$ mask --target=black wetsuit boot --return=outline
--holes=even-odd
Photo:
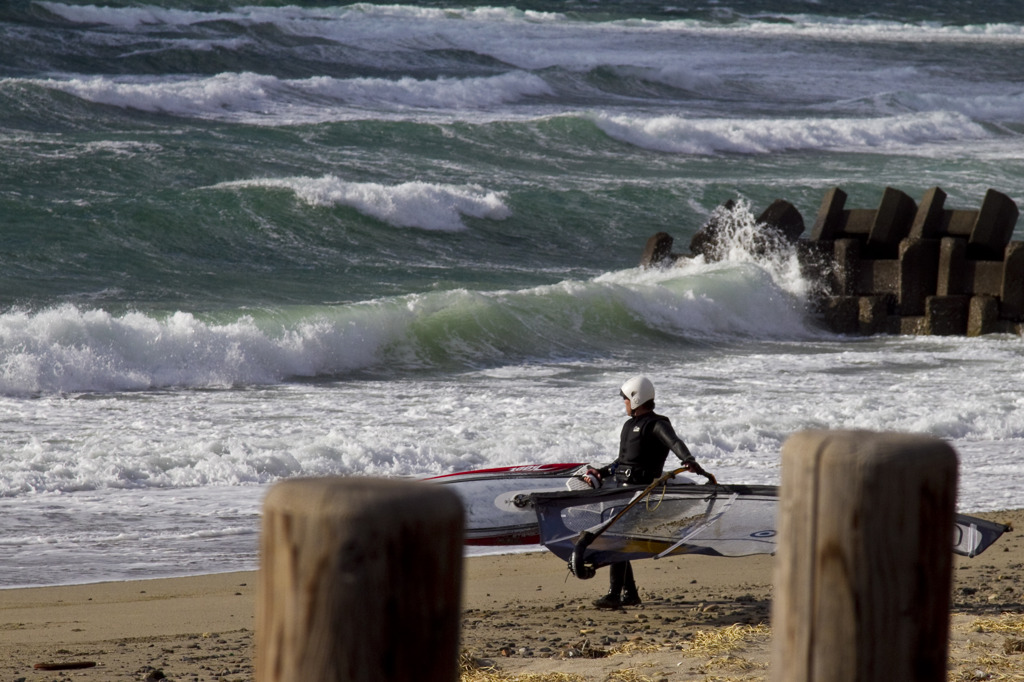
[[[621,606],[635,606],[641,604],[641,599],[638,593],[638,590],[634,580],[632,568],[630,563],[626,561],[626,568],[624,578],[624,590],[621,602]]]
[[[600,609],[616,609],[621,608],[622,604],[621,594],[629,566],[629,562],[613,563],[609,567],[610,586],[607,594],[593,602],[594,606]]]

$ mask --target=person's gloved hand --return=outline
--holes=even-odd
[[[711,485],[717,485],[717,481],[715,477],[706,471],[696,462],[695,458],[691,457],[681,463],[681,468],[689,472],[706,477]]]
[[[586,472],[581,479],[588,484],[592,488],[600,488],[603,484],[602,476],[598,470],[589,466]]]

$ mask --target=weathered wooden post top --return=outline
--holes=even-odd
[[[464,508],[457,495],[443,488],[416,481],[332,477],[290,480],[276,484],[266,497],[261,542],[261,560],[256,625],[256,681],[261,682],[453,682],[457,679],[464,525]]]
[[[773,613],[773,646],[772,677],[779,682],[874,682],[885,680],[945,682],[946,676],[953,542],[958,456],[946,442],[927,436],[850,431],[816,431],[794,434],[783,446]]]

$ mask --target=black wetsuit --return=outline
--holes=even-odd
[[[676,454],[682,462],[692,461],[693,457],[684,442],[676,435],[669,419],[653,412],[648,412],[639,416],[632,417],[624,423],[621,431],[619,455],[615,462],[599,470],[603,477],[613,476],[618,483],[633,484],[649,484],[662,475],[665,461],[670,450]]]
[[[683,463],[695,460],[686,445],[676,434],[669,419],[652,411],[631,418],[624,423],[620,436],[620,448],[618,457],[615,462],[598,470],[603,477],[613,476],[620,484],[647,485],[662,475],[665,462],[670,449]],[[628,599],[635,598],[635,603],[640,603],[630,562],[611,563],[609,595],[617,598],[624,588]]]

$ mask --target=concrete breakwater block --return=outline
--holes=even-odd
[[[818,280],[820,293],[814,303],[826,327],[842,334],[903,334],[976,335],[992,333],[1021,333],[1024,316],[1024,242],[1011,240],[1020,213],[1014,200],[1002,193],[989,188],[977,210],[945,208],[946,194],[939,186],[927,190],[918,202],[897,188],[885,187],[877,208],[846,208],[847,194],[836,186],[826,191],[808,237],[802,237],[806,224],[796,207],[782,199],[776,200],[756,218],[756,229],[748,248],[758,254],[795,245],[805,276]],[[731,199],[718,208],[690,241],[690,255],[672,253],[673,238],[663,231],[649,238],[641,259],[642,267],[666,266],[684,258],[701,256],[710,261],[723,259],[735,230],[728,217],[735,203]]]

